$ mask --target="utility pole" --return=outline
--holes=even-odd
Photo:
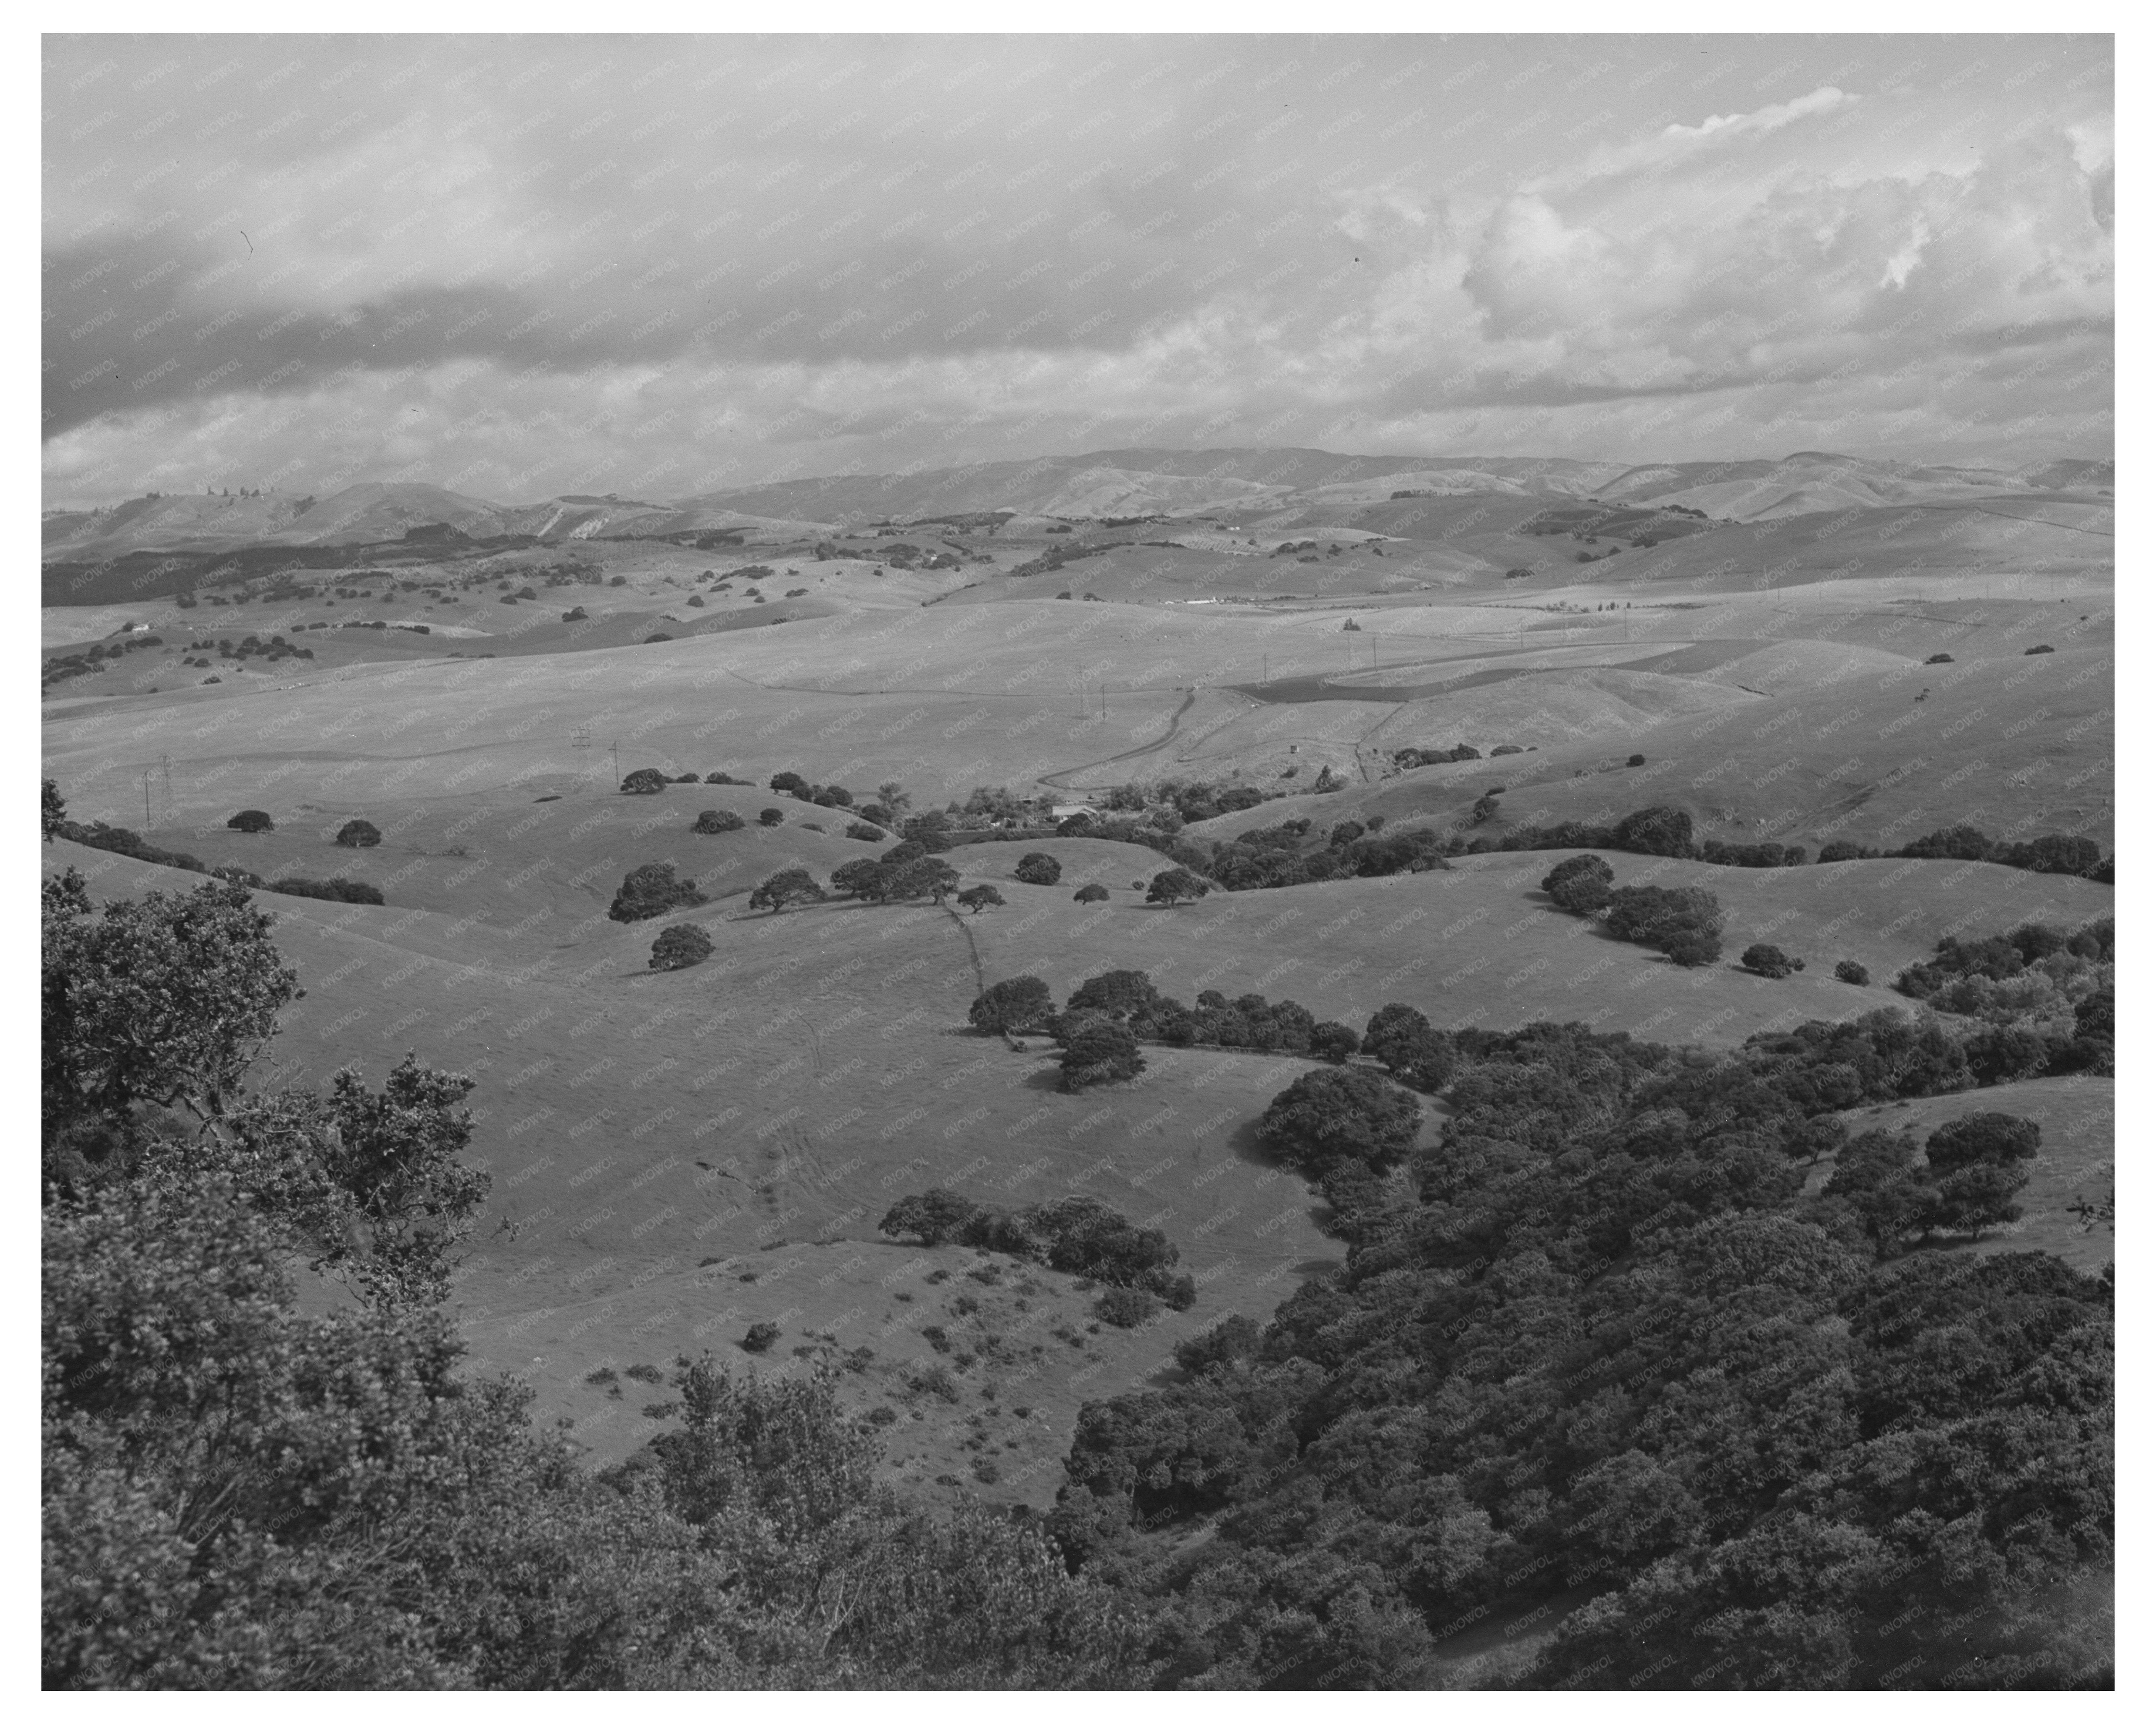
[[[617,791],[620,787],[621,779],[619,762],[619,741],[609,744],[610,752],[613,757],[613,770],[616,781]]]
[[[146,768],[143,775],[143,792],[145,805],[145,824],[146,829],[151,825],[150,788],[151,771]]]

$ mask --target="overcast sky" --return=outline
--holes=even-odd
[[[937,466],[1121,445],[1314,445],[1358,453],[1543,454],[1634,460],[1781,454],[1804,449],[1999,464],[2112,450],[2112,64],[2107,38],[48,38],[44,84],[45,493],[53,505],[214,485],[327,491],[360,480],[421,480],[503,502],[586,490],[670,498],[772,477]]]

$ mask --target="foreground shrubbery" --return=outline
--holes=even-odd
[[[1147,1684],[1136,1609],[1067,1568],[1036,1530],[974,1507],[930,1514],[876,1482],[877,1441],[840,1408],[831,1375],[736,1382],[706,1359],[676,1363],[680,1423],[628,1466],[593,1472],[527,1420],[528,1387],[467,1372],[442,1299],[487,1181],[463,1165],[470,1082],[405,1061],[378,1094],[341,1073],[329,1090],[248,1091],[244,1079],[296,987],[244,890],[223,884],[93,908],[72,874],[44,890],[44,1682],[48,1688],[1126,1687]],[[344,1280],[348,1296],[301,1295],[300,1270]]]

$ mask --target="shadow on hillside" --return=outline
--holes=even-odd
[[[1226,1141],[1230,1151],[1240,1160],[1255,1167],[1286,1171],[1284,1162],[1260,1141],[1257,1130],[1258,1121],[1254,1118],[1240,1122],[1227,1136]]]

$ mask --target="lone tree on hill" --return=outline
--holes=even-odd
[[[1562,861],[1542,880],[1541,888],[1558,908],[1579,916],[1591,914],[1608,906],[1614,875],[1611,866],[1599,856],[1585,853]]]
[[[830,875],[830,889],[834,892],[874,902],[881,902],[885,897],[891,870],[887,865],[876,857],[861,857],[840,864]]]
[[[228,828],[246,834],[254,834],[274,830],[274,823],[269,813],[259,809],[244,809],[235,813],[227,822]]]
[[[1317,1179],[1341,1162],[1358,1162],[1380,1172],[1404,1159],[1413,1147],[1420,1125],[1420,1109],[1412,1095],[1367,1068],[1322,1068],[1305,1074],[1273,1099],[1259,1122],[1258,1137],[1298,1172]]]
[[[955,868],[935,856],[926,856],[891,870],[884,885],[888,898],[894,900],[929,896],[940,906],[947,896],[957,889],[960,877]]]
[[[44,840],[49,842],[58,834],[66,820],[65,803],[58,790],[55,780],[48,777],[42,780],[41,825]]]
[[[752,891],[748,904],[752,910],[767,909],[775,915],[793,902],[821,901],[827,895],[804,868],[787,869],[767,879]]]
[[[705,835],[721,834],[742,829],[747,823],[740,815],[730,810],[707,809],[700,812],[691,829],[694,833]]]
[[[1029,975],[1004,980],[990,986],[976,998],[968,1014],[972,1026],[987,1034],[1014,1034],[1040,1029],[1053,1014],[1053,1000],[1046,984],[1040,977]]]
[[[974,915],[988,907],[1003,907],[1006,902],[998,889],[992,885],[982,884],[959,892],[956,895],[957,901]]]
[[[783,823],[784,816],[783,810],[776,808],[767,808],[760,811],[757,818],[759,824],[767,828],[775,828]]]
[[[655,862],[640,865],[626,875],[608,913],[610,919],[627,923],[661,916],[675,909],[698,906],[708,900],[692,880],[676,880],[673,864]]]
[[[619,788],[621,793],[639,795],[659,793],[663,791],[669,781],[658,769],[651,767],[634,769],[624,777]]]
[[[1207,895],[1210,889],[1210,884],[1183,867],[1175,867],[1163,871],[1153,877],[1146,890],[1146,902],[1173,906],[1183,902],[1194,902]]]
[[[711,956],[714,945],[704,930],[690,924],[681,924],[664,930],[653,944],[648,966],[653,970],[670,971],[689,967]]]
[[[341,847],[362,848],[378,846],[382,841],[382,835],[378,829],[365,818],[355,818],[345,824],[336,834],[335,843]]]
[[[1014,877],[1025,883],[1044,885],[1056,885],[1060,878],[1060,865],[1054,857],[1045,853],[1034,852],[1023,856],[1014,868]]]
[[[1134,1080],[1147,1066],[1134,1037],[1124,1024],[1106,1017],[1091,1016],[1066,1031],[1061,1062],[1061,1088],[1070,1094],[1099,1085]]]
[[[1096,881],[1082,886],[1074,895],[1074,900],[1080,903],[1091,903],[1106,901],[1111,895],[1106,889]]]

